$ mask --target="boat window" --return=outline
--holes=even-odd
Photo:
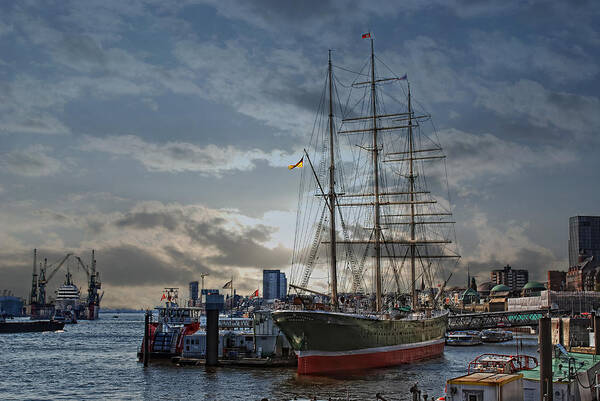
[[[483,391],[479,390],[468,390],[464,392],[466,401],[483,401]]]

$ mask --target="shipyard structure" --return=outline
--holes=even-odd
[[[33,258],[33,268],[31,289],[27,311],[32,319],[63,319],[67,322],[74,323],[79,319],[90,320],[98,319],[100,304],[103,294],[99,292],[101,288],[100,275],[96,268],[95,252],[92,250],[90,263],[86,264],[79,256],[69,253],[53,264],[48,264],[47,258],[38,261],[37,249],[34,249]],[[56,296],[51,299],[47,293],[47,285],[69,259],[77,268],[81,269],[86,273],[88,287],[87,294],[81,292],[72,279],[72,275],[69,267],[66,268],[65,281],[55,292]]]

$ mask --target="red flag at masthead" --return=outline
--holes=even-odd
[[[364,39],[367,38],[371,38],[371,33],[369,32],[367,33],[362,34],[362,38]]]

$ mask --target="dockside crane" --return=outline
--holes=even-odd
[[[36,303],[38,300],[38,284],[37,263],[37,249],[34,249],[33,260],[33,266],[32,283],[30,297],[30,305]]]
[[[73,253],[69,253],[58,262],[52,265],[47,266],[47,258],[44,258],[44,262],[43,266],[40,270],[40,274],[38,280],[38,303],[42,305],[46,305],[46,285],[63,265],[72,254]],[[48,268],[53,269],[46,278],[46,273]]]
[[[88,319],[93,320],[97,318],[100,302],[104,294],[105,293],[99,294],[98,290],[101,288],[101,283],[99,274],[96,270],[95,250],[92,250],[92,258],[90,266],[86,265],[79,256],[75,256],[79,264],[86,273],[88,277],[88,295],[87,299]]]

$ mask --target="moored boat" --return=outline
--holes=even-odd
[[[452,221],[446,221],[451,212],[439,204],[427,187],[423,162],[444,159],[441,146],[420,131],[430,115],[413,110],[410,85],[402,86],[396,93],[406,93],[406,103],[398,101],[400,110],[384,110],[380,84],[408,84],[407,75],[386,78],[377,75],[373,40],[370,34],[364,34],[370,42],[369,70],[358,74],[348,87],[357,88],[355,110],[341,110],[341,128],[337,131],[333,105],[340,107],[338,100],[330,52],[325,90],[311,139],[310,150],[291,169],[305,165],[310,169],[302,177],[290,287],[303,297],[308,291],[329,302],[318,310],[310,310],[302,300],[295,304],[301,308],[275,311],[272,315],[298,356],[298,374],[324,374],[397,365],[443,355],[448,314],[439,309],[439,297],[446,283],[436,285],[433,278],[445,271],[442,263],[456,262],[460,256],[450,246],[453,242]],[[327,260],[328,294],[308,288],[310,277],[319,260]],[[347,144],[337,137],[353,138]],[[417,280],[421,280],[421,292],[417,290]],[[370,266],[372,275],[366,273]]]
[[[511,332],[502,330],[483,330],[481,333],[481,338],[483,342],[492,343],[496,343],[510,341],[514,338]]]
[[[64,327],[65,323],[54,320],[45,320],[23,321],[8,321],[0,320],[0,333],[12,333],[35,332],[55,331],[62,330]]]
[[[473,331],[456,331],[446,334],[446,345],[453,346],[471,346],[478,345],[482,344],[482,340],[479,332]]]
[[[375,315],[364,315],[318,311],[297,310],[299,311],[274,311],[273,317],[298,355],[298,373],[305,374],[331,373],[351,370],[375,368],[413,362],[442,355],[444,346],[444,334],[447,323],[447,314],[443,313],[428,319],[409,318],[394,320]]]
[[[539,365],[537,359],[534,357],[523,354],[511,355],[487,353],[479,356],[470,362],[468,366],[468,374],[475,373],[495,373],[510,374],[517,373],[521,371],[534,369]]]

